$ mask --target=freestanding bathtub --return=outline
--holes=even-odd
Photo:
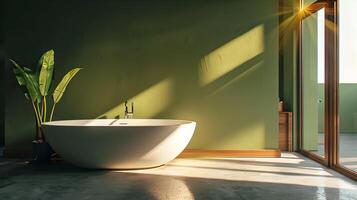
[[[135,169],[148,168],[160,166],[172,160],[180,154],[188,144],[191,139],[195,129],[196,123],[191,121],[179,120],[143,119],[95,119],[91,120],[76,120],[56,121],[43,123],[44,132],[46,139],[57,153],[67,161],[80,167],[106,169]]]

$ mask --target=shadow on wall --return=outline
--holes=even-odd
[[[72,83],[57,110],[55,119],[94,118],[105,116],[110,119],[119,114],[123,116],[123,102],[127,100],[135,102],[135,118],[178,118],[198,121],[198,126],[189,148],[218,149],[247,149],[277,148],[277,115],[276,111],[278,92],[278,32],[277,1],[256,0],[252,1],[241,1],[202,1],[194,2],[184,1],[156,2],[123,1],[87,2],[79,6],[77,2],[65,3],[49,3],[44,10],[40,5],[29,4],[20,6],[34,8],[21,10],[22,16],[15,16],[7,10],[6,17],[7,53],[25,64],[33,62],[40,53],[49,48],[55,48],[58,77],[74,65],[86,68]],[[9,140],[8,146],[24,143],[31,137],[32,128],[29,123],[20,128],[12,122],[15,118],[21,121],[31,119],[30,108],[26,109],[22,100],[9,102],[6,106],[6,133]],[[6,86],[11,89],[17,88],[16,81],[9,76]],[[22,99],[19,91],[7,95],[7,99]],[[11,8],[18,7],[16,2],[9,2],[7,6]],[[44,34],[39,27],[47,27]],[[51,10],[51,18],[46,17]],[[35,48],[33,52],[25,51]]]

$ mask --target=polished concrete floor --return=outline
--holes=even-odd
[[[20,160],[0,160],[0,199],[8,200],[17,199],[48,199],[52,200],[61,199],[77,200],[86,199],[104,200],[109,199],[138,200],[142,199],[149,200],[170,200],[201,199],[205,200],[216,199],[253,200],[257,199],[278,200],[311,200],[315,199],[320,200],[324,199],[335,200],[341,199],[350,200],[357,200],[357,183],[298,154],[284,153],[282,158],[200,159],[177,159],[162,167],[143,170],[124,171],[114,170],[88,170],[75,167],[60,161],[46,165],[38,166],[29,165]]]

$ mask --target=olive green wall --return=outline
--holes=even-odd
[[[277,114],[278,90],[278,0],[234,0],[220,1],[214,0],[180,1],[116,1],[65,1],[7,1],[5,17],[6,54],[23,65],[33,67],[42,52],[52,48],[56,50],[56,82],[71,68],[76,66],[85,67],[70,84],[55,114],[55,119],[70,119],[93,118],[104,116],[111,118],[124,111],[122,103],[127,99],[134,99],[136,104],[136,118],[174,118],[195,120],[199,123],[189,148],[210,149],[252,149],[277,148],[278,141]],[[33,119],[30,105],[23,96],[11,72],[11,66],[7,62],[6,71],[6,90],[11,91],[6,94],[5,128],[6,132],[6,148],[11,149],[28,148],[34,132]]]
[[[344,83],[339,85],[339,102],[340,102],[339,106],[340,114],[339,112],[340,122],[340,132],[343,133],[350,133],[357,134],[357,84],[351,83]],[[319,98],[323,99],[323,95],[324,89],[322,84],[319,84]],[[319,132],[323,132],[323,118],[319,116]],[[324,110],[323,104],[319,104],[319,113],[323,113],[323,108]]]

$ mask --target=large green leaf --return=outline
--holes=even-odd
[[[41,56],[39,63],[41,67],[39,75],[39,86],[40,92],[42,96],[47,96],[49,90],[53,79],[54,63],[54,50],[49,50]]]
[[[41,96],[38,85],[37,78],[36,74],[31,71],[31,70],[27,68],[23,68],[19,66],[16,62],[10,59],[10,60],[14,65],[15,66],[14,71],[16,78],[21,88],[22,86],[22,89],[25,85],[26,89],[25,91],[23,88],[24,93],[27,98],[30,97],[30,98],[33,102],[37,102],[37,103],[41,102]]]
[[[25,67],[24,66],[24,70],[25,72],[28,76],[31,83],[34,87],[36,91],[36,95],[37,101],[39,104],[42,100],[42,96],[40,92],[39,85],[39,81],[38,83],[39,77],[35,72],[33,72],[29,69]]]
[[[53,94],[53,99],[54,103],[58,103],[62,97],[65,90],[67,86],[71,80],[76,74],[76,73],[82,69],[83,68],[76,68],[71,70],[62,78],[62,80],[61,81],[56,88]]]
[[[23,78],[23,73],[21,73],[21,71],[16,67],[14,67],[13,70],[14,73],[17,81],[26,98],[29,99],[30,99],[27,88],[26,87],[26,82],[24,76]],[[19,66],[14,60],[10,59],[10,60],[13,64],[15,66]]]

